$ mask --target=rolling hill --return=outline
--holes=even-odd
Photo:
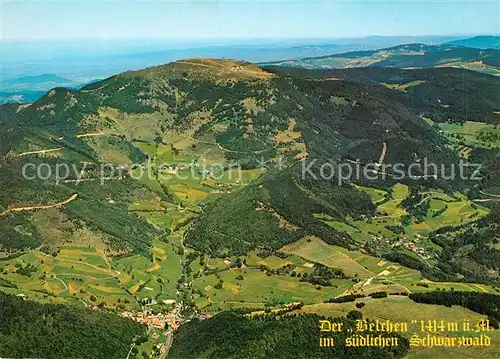
[[[432,118],[436,122],[455,122],[462,123],[468,121],[486,122],[496,124],[500,122],[499,104],[497,95],[500,91],[500,78],[464,69],[449,68],[403,69],[384,67],[366,67],[347,69],[319,70],[309,70],[270,66],[264,68],[282,75],[314,79],[320,79],[337,78],[352,82],[378,87],[385,97],[391,98],[404,104],[422,117]]]
[[[470,38],[466,39],[454,40],[447,43],[447,44],[452,45],[468,47],[472,48],[485,49],[495,49],[500,50],[500,36],[477,36]]]

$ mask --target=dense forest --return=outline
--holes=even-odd
[[[466,292],[458,291],[434,291],[436,292],[414,293],[410,294],[409,298],[419,303],[434,304],[442,305],[450,307],[453,305],[459,305],[481,314],[487,315],[491,325],[496,329],[500,329],[500,296],[487,293]]]
[[[267,70],[294,77],[315,78],[339,78],[354,82],[373,86],[379,88],[386,98],[396,100],[411,109],[417,114],[431,118],[437,122],[464,122],[468,120],[479,120],[497,124],[500,123],[500,115],[495,113],[498,102],[496,95],[500,90],[500,79],[497,77],[463,69],[447,68],[401,69],[386,67],[371,67],[328,70],[310,70],[282,67],[266,67]],[[402,91],[393,89],[398,85],[403,86],[413,84]],[[387,84],[389,88],[381,84]]]
[[[455,277],[458,272],[465,280],[492,283],[498,283],[499,279],[497,274],[500,267],[500,251],[494,247],[498,243],[500,235],[500,206],[492,205],[492,210],[488,215],[478,220],[472,225],[465,228],[460,227],[444,227],[436,231],[431,233],[429,238],[435,243],[443,248],[438,264],[438,268],[443,274],[443,279]]]
[[[329,318],[330,321],[344,323],[344,331],[321,335],[319,321],[326,318],[315,315],[304,315],[284,317],[277,317],[271,314],[250,319],[239,315],[234,312],[223,312],[208,320],[202,321],[194,320],[182,326],[176,334],[173,343],[169,356],[174,359],[192,359],[196,358],[221,359],[253,359],[264,358],[287,359],[292,358],[299,359],[346,358],[366,359],[401,358],[408,352],[409,346],[408,341],[398,334],[373,332],[374,337],[378,335],[396,337],[399,343],[398,347],[354,347],[345,345],[346,338],[353,335],[346,330],[355,328],[355,313],[347,318]],[[319,342],[320,337],[333,337],[336,344],[332,347],[320,347]]]
[[[128,204],[131,200],[133,192],[142,187],[140,183],[130,178],[124,178],[120,181],[109,181],[102,185],[97,181],[89,181],[76,184],[70,184],[57,183],[54,175],[43,181],[39,179],[27,180],[23,178],[23,162],[18,158],[0,158],[0,187],[10,190],[0,192],[0,213],[11,205],[22,206],[48,205],[64,201],[74,194],[78,194],[78,200],[68,204],[63,209],[68,232],[75,231],[84,226],[106,237],[115,249],[134,250],[148,255],[153,236],[159,232],[143,219],[129,213]],[[42,239],[39,228],[28,212],[14,212],[0,217],[0,242],[2,250],[10,252],[40,246]],[[46,162],[53,169],[65,162],[61,159],[38,159],[34,158],[30,161],[35,165]],[[88,171],[87,177],[98,176],[97,170],[93,169]],[[110,198],[116,198],[114,205],[109,203]],[[79,163],[77,170],[82,169]],[[34,174],[27,172],[30,177]]]
[[[0,293],[0,357],[25,358],[29,357],[46,358],[59,358],[63,359],[72,358],[126,358],[130,347],[133,342],[146,334],[146,327],[127,319],[103,312],[71,307],[64,305],[42,304],[16,296]]]

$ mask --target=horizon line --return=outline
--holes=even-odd
[[[0,38],[0,43],[7,42],[41,42],[45,41],[49,42],[70,41],[138,41],[142,40],[155,41],[195,41],[226,40],[228,41],[243,40],[325,40],[366,39],[372,37],[453,37],[468,36],[472,37],[489,36],[500,37],[500,32],[496,33],[460,33],[438,34],[391,34],[389,35],[377,34],[345,36],[316,36],[294,37],[132,37],[128,38],[122,37],[92,37],[82,38],[78,37],[72,38],[24,38],[8,39]]]

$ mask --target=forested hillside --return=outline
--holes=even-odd
[[[29,357],[61,358],[125,358],[133,342],[146,335],[146,327],[127,319],[108,314],[87,309],[81,309],[64,305],[56,305],[42,304],[11,295],[6,295],[0,292],[0,356],[16,358]]]
[[[382,67],[372,68],[356,68],[325,70],[307,70],[273,66],[265,68],[270,71],[289,76],[316,79],[338,78],[353,82],[375,86],[379,88],[385,98],[390,98],[401,103],[410,108],[417,114],[432,119],[437,122],[451,122],[482,121],[496,124],[500,123],[500,115],[498,111],[498,100],[497,95],[500,91],[500,77],[480,73],[465,69],[444,68],[414,69],[402,69]]]
[[[314,315],[309,315],[293,317],[277,317],[272,314],[262,317],[251,319],[243,317],[231,312],[220,314],[209,320],[201,322],[195,321],[189,323],[181,328],[175,338],[170,354],[172,358],[177,359],[199,358],[203,357],[216,359],[235,358],[241,359],[268,358],[287,359],[292,357],[297,359],[316,358],[402,358],[408,351],[408,341],[398,334],[390,334],[390,336],[398,338],[400,346],[394,347],[350,347],[345,344],[346,337],[350,336],[346,329],[354,330],[355,326],[355,319],[338,318],[330,319],[334,322],[343,323],[344,330],[339,333],[329,333],[335,342],[335,346],[326,348],[319,345],[319,321],[324,318]],[[388,337],[389,333],[382,333],[372,332],[375,337],[378,333]]]

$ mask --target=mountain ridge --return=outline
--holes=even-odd
[[[260,64],[264,66],[274,65],[296,67],[310,69],[327,69],[361,67],[385,67],[408,68],[447,67],[460,67],[495,75],[500,74],[500,51],[493,49],[484,50],[449,44],[437,45],[428,45],[416,43],[400,45],[376,50],[350,52],[326,56],[306,58],[299,60],[273,62]]]
[[[455,40],[447,42],[447,44],[464,46],[482,49],[500,49],[500,36],[493,36],[495,35],[489,36],[484,35],[482,36],[476,36],[471,38]]]

